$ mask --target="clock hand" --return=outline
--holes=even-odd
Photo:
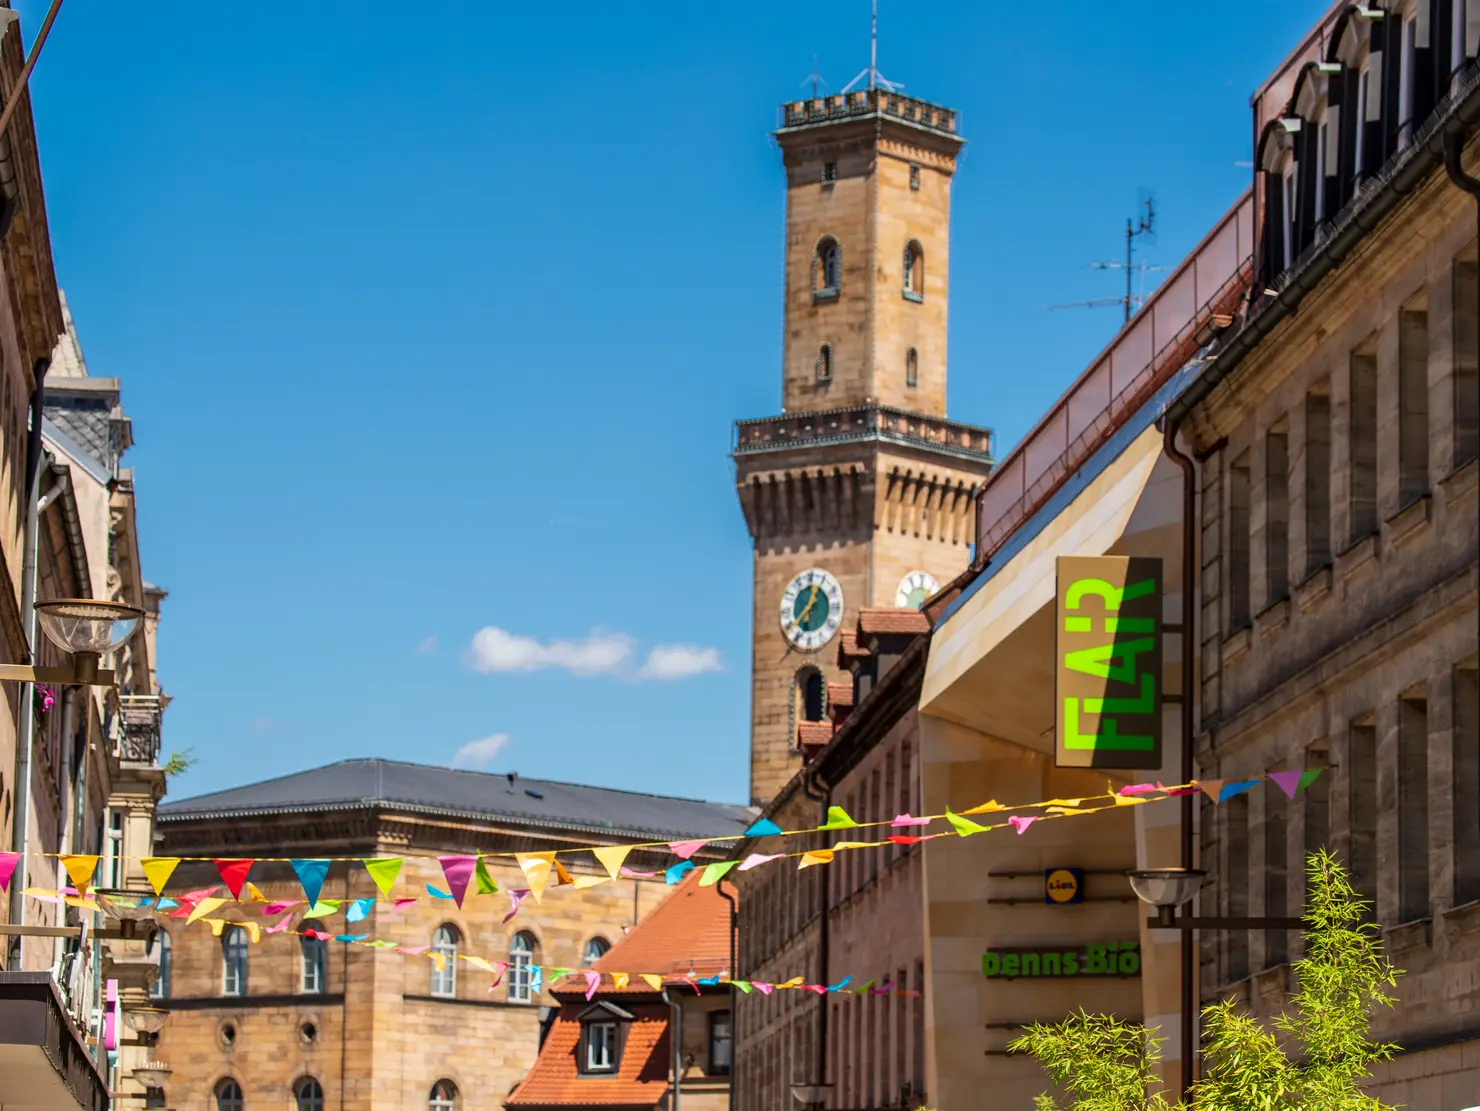
[[[800,614],[795,616],[791,624],[787,629],[788,634],[791,630],[798,628],[808,617],[817,600],[818,594],[818,586],[813,584],[810,591],[808,603]]]

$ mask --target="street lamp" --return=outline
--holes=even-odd
[[[159,1033],[162,1029],[170,1012],[165,1008],[146,1006],[126,1009],[123,1013],[125,1023],[136,1033],[152,1035]]]
[[[819,1107],[824,1104],[833,1089],[833,1085],[829,1083],[821,1084],[792,1084],[791,1093],[795,1099],[805,1107]]]
[[[163,1088],[172,1074],[172,1070],[165,1064],[161,1062],[153,1061],[140,1068],[133,1069],[131,1075],[139,1083],[146,1088]]]
[[[72,656],[72,665],[63,667],[43,667],[0,663],[0,678],[25,682],[51,682],[60,685],[113,686],[115,672],[98,667],[102,656],[115,651],[133,635],[144,615],[143,610],[125,604],[93,599],[58,599],[36,602],[35,608],[41,629],[52,642]]]
[[[1189,903],[1197,894],[1205,875],[1202,871],[1184,868],[1160,868],[1127,872],[1133,891],[1140,901],[1156,908],[1157,917],[1147,919],[1147,926],[1154,929],[1201,930],[1258,930],[1275,932],[1283,930],[1300,930],[1306,925],[1301,918],[1281,917],[1198,917],[1176,914],[1176,909]]]

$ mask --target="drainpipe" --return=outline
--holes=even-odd
[[[669,1006],[672,1017],[670,1022],[672,1046],[672,1096],[668,1111],[680,1111],[682,1062],[683,1022],[682,1005],[670,996],[669,989],[666,985],[662,992],[662,998]]]
[[[1194,772],[1195,597],[1196,577],[1196,472],[1193,460],[1176,447],[1179,422],[1168,419],[1164,427],[1164,452],[1183,472],[1182,529],[1182,634],[1180,726],[1182,783],[1190,782]],[[1181,930],[1180,940],[1181,1048],[1181,1100],[1186,1102],[1194,1080],[1195,1042],[1193,1035],[1194,1001],[1194,932]],[[1191,869],[1194,865],[1193,822],[1193,794],[1180,798],[1180,861],[1183,868]]]
[[[819,871],[817,881],[821,888],[818,955],[819,971],[819,983],[825,986],[829,980],[829,918],[827,872]],[[815,1072],[817,1085],[827,1085],[828,1064],[827,1045],[829,1011],[827,993],[818,996],[819,1014]],[[803,790],[807,797],[819,803],[820,816],[819,825],[826,824],[832,789],[813,772],[803,780]],[[820,793],[814,789],[820,781],[822,786]]]
[[[724,890],[726,883],[733,889],[735,884],[727,877],[722,877],[716,885],[716,892],[730,904],[729,994],[730,998],[730,1078],[728,1090],[728,1111],[734,1111],[736,1103],[736,1081],[738,1077],[736,1062],[738,1043],[738,1021],[737,1004],[738,998],[734,984],[738,969],[737,950],[738,928],[738,911],[737,892]]]
[[[50,357],[36,360],[27,445],[24,491],[26,507],[23,541],[23,562],[20,607],[28,662],[35,662],[36,624],[35,606],[36,595],[38,518],[38,484],[43,444],[44,398],[44,380],[50,365]],[[12,851],[21,854],[21,876],[10,883],[9,922],[18,925],[24,923],[25,907],[22,891],[29,885],[27,858],[31,792],[31,752],[34,742],[34,683],[24,682],[20,684],[18,733],[12,789],[14,797]],[[7,966],[11,970],[20,970],[23,940],[21,935],[11,937]]]
[[[1480,181],[1466,172],[1460,163],[1464,137],[1462,133],[1446,133],[1444,145],[1445,164],[1448,175],[1453,184],[1475,197],[1477,204],[1477,235],[1480,235]]]

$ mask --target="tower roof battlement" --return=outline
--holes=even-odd
[[[954,138],[960,144],[960,112],[886,89],[876,87],[862,90],[782,103],[779,111],[778,138],[806,129],[872,118],[888,119]]]

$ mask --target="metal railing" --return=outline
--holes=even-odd
[[[161,741],[163,705],[161,695],[120,695],[120,728],[115,748],[115,756],[123,762],[157,764]]]
[[[778,416],[736,421],[732,452],[737,455],[790,449],[823,443],[844,442],[866,439],[882,439],[990,459],[993,432],[989,429],[878,404],[864,404],[816,411],[790,413]]]

